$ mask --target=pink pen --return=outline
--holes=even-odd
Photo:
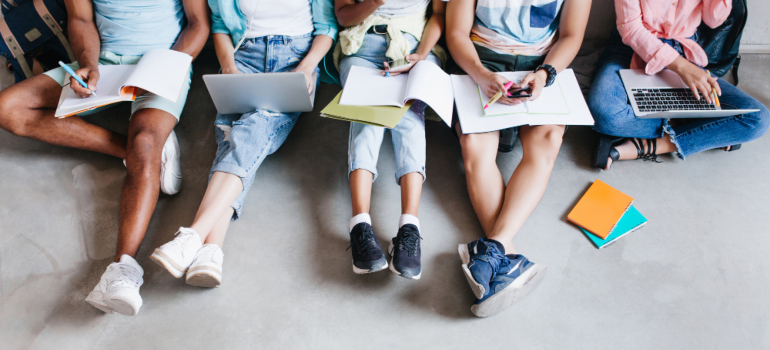
[[[500,97],[502,97],[503,92],[502,91],[498,91],[489,101],[484,107],[484,109],[488,108],[491,104],[495,103]],[[514,81],[510,81],[504,85],[506,96],[508,89],[512,86],[513,82]]]

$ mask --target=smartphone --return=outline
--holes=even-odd
[[[509,92],[507,97],[510,98],[523,98],[532,97],[532,95],[528,93],[528,89],[520,89],[512,92]]]

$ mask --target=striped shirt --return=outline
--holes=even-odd
[[[477,0],[474,22],[471,33],[471,38],[476,44],[497,51],[510,54],[538,56],[546,54],[556,40],[560,10],[565,0]]]

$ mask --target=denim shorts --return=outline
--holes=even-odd
[[[149,92],[137,97],[132,102],[132,115],[139,110],[143,109],[152,108],[162,110],[172,115],[178,120],[183,110],[191,83],[192,71],[191,65],[187,78],[183,84],[179,98],[174,102]],[[121,55],[108,51],[101,51],[99,58],[99,65],[128,65],[137,64],[142,56],[140,55]],[[43,73],[55,80],[63,87],[70,81],[66,78],[67,74],[63,68],[59,67]],[[80,113],[79,116],[84,116],[100,112],[117,104],[111,104]],[[79,63],[75,62],[68,65],[74,70],[80,69]]]
[[[210,175],[218,171],[235,175],[241,178],[244,190],[230,206],[235,210],[232,221],[240,217],[244,199],[252,184],[257,170],[266,157],[278,150],[288,136],[301,113],[283,113],[264,110],[256,110],[245,114],[217,114],[215,122],[215,133],[218,149]],[[241,73],[262,73],[290,71],[297,67],[311,47],[313,39],[311,34],[296,36],[288,36],[272,35],[246,39],[235,54],[235,65]]]
[[[395,176],[396,182],[400,185],[400,180],[403,175],[414,172],[420,173],[425,181],[426,146],[425,133],[425,120],[424,115],[426,104],[416,100],[398,123],[391,131],[393,145],[397,166]],[[385,128],[361,123],[351,123],[349,138],[349,173],[360,168],[373,173],[373,179],[377,178],[377,170],[376,166],[381,145],[384,138]],[[344,57],[340,64],[340,78],[344,85],[351,66],[360,66],[378,69],[384,69],[383,62],[389,59],[385,56],[389,42],[388,36],[384,34],[366,34],[361,47],[355,54]],[[404,33],[411,48],[411,52],[415,51],[419,43],[412,35]],[[441,66],[440,60],[431,53],[425,60]]]

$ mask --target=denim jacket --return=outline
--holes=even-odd
[[[236,45],[244,35],[247,25],[247,18],[241,11],[239,6],[240,0],[207,0],[212,12],[212,33],[221,33],[231,35],[234,45]],[[325,35],[330,37],[335,40],[338,32],[333,0],[309,0],[311,4],[311,8],[314,28],[313,35]]]

